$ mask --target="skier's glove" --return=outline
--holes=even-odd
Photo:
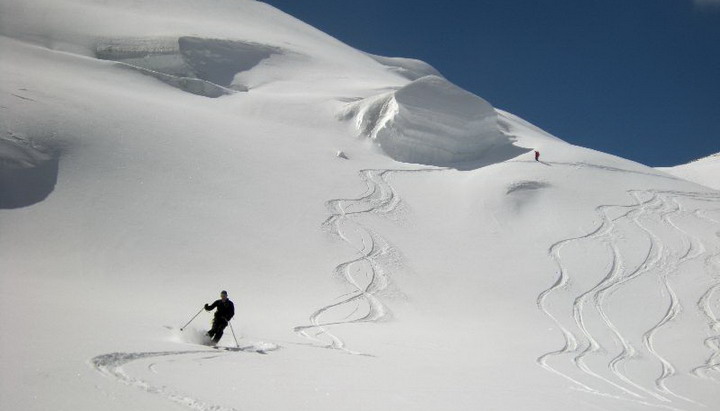
[[[209,305],[207,304],[205,304],[204,307],[205,310],[209,310]]]

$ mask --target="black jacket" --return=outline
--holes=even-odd
[[[214,317],[224,319],[228,321],[231,320],[234,315],[234,305],[232,301],[228,299],[224,302],[220,299],[218,299],[210,305],[205,304],[205,310],[210,311],[213,309],[217,308],[216,312],[214,313]]]

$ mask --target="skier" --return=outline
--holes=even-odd
[[[234,315],[234,305],[232,301],[227,298],[227,291],[223,290],[220,294],[220,299],[215,301],[211,305],[205,304],[204,308],[207,312],[216,309],[211,330],[208,331],[206,335],[212,338],[214,343],[218,343],[222,336],[224,330]]]
[[[535,157],[535,161],[539,161],[540,153],[539,151],[535,150],[534,153]]]

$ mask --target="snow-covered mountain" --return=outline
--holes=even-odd
[[[648,409],[705,410],[720,407],[720,192],[644,165],[567,143],[461,89],[423,61],[375,56],[358,51],[261,2],[232,0],[154,0],[150,2],[86,0],[0,0],[0,401],[2,410],[448,410],[644,410]],[[201,308],[226,288],[238,312],[220,345],[244,347],[239,353],[197,345],[212,316]],[[199,312],[184,332],[178,329]]]
[[[718,190],[720,190],[720,152],[685,164],[672,167],[657,168],[663,171],[684,179],[690,181]]]

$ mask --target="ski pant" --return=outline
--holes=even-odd
[[[223,334],[224,329],[227,327],[228,323],[225,319],[216,317],[214,317],[211,330],[207,332],[207,335],[212,338],[214,342],[218,343]]]

